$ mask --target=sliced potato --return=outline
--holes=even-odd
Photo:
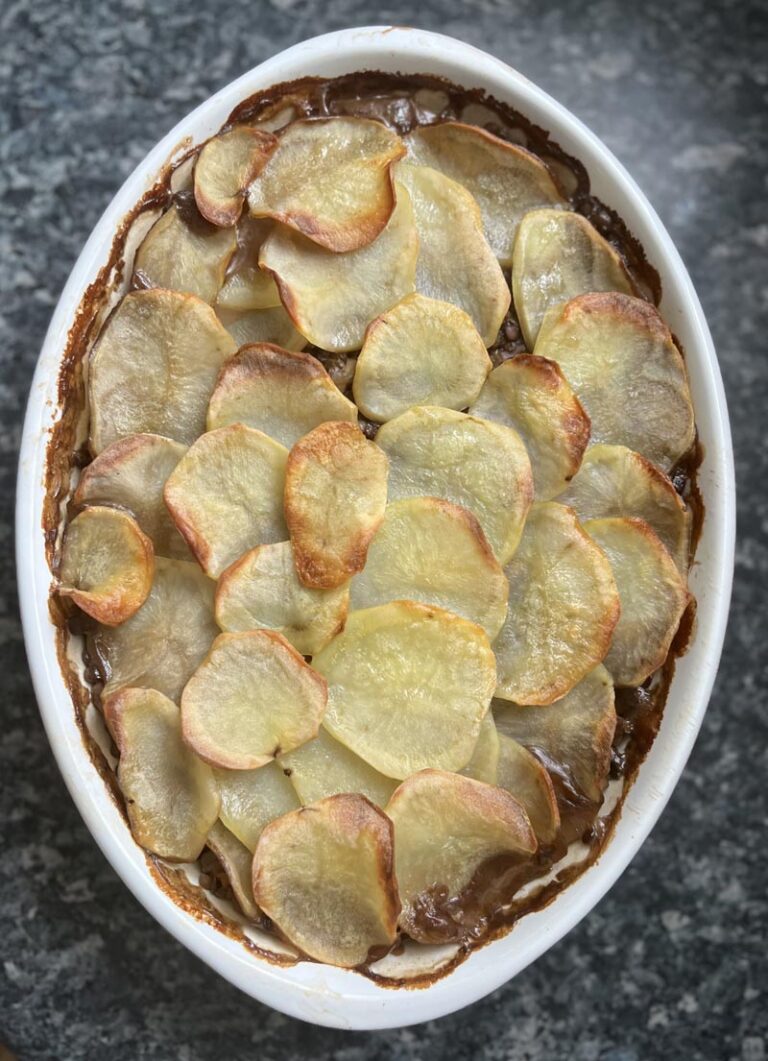
[[[467,766],[460,772],[465,776],[490,784],[496,785],[499,762],[500,747],[499,738],[492,712],[488,711],[482,721],[479,734],[475,749]]]
[[[395,600],[408,599],[441,607],[482,626],[492,641],[498,633],[506,615],[509,588],[506,578],[487,541],[475,516],[465,508],[434,497],[413,497],[390,503],[385,510],[384,519],[370,546],[365,567],[352,581],[350,600],[353,609],[366,608]]]
[[[165,501],[178,528],[207,574],[214,579],[244,553],[257,545],[278,542],[287,538],[282,502],[288,450],[262,432],[238,423],[207,432],[189,449],[167,481],[164,491]]]
[[[108,320],[91,354],[89,368],[89,405],[91,420],[91,448],[96,455],[119,438],[145,432],[162,435],[188,445],[205,430],[205,416],[208,402],[222,364],[236,350],[236,345],[208,305],[193,296],[171,291],[150,290],[128,293]]]
[[[507,562],[516,549],[533,496],[533,483],[529,457],[520,436],[511,428],[450,410],[434,407],[417,407],[388,422],[378,432],[376,441],[390,459],[389,500],[418,496],[435,496],[465,507],[475,515],[500,563]]]
[[[58,593],[70,597],[81,610],[107,626],[116,626],[133,616],[143,604],[150,592],[154,573],[154,554],[151,542],[130,515],[114,508],[95,506],[85,509],[68,523],[64,537],[59,572]]]
[[[272,631],[259,630],[219,636],[183,691],[181,702],[184,740],[205,760],[216,766],[237,770],[254,769],[265,765],[282,752],[291,751],[316,735],[326,705],[327,689],[325,680],[308,666],[296,650],[280,635]]]
[[[503,732],[499,737],[499,755],[496,784],[511,793],[523,807],[528,815],[532,827],[540,844],[551,844],[560,827],[560,816],[551,779],[546,769],[536,757],[522,745]]]
[[[499,422],[517,430],[526,445],[531,462],[536,500],[549,500],[561,493],[578,470],[590,437],[590,420],[556,363],[534,355],[522,354],[502,363],[492,371],[476,400],[469,410],[471,415]]]
[[[251,852],[255,851],[257,841],[263,830],[270,822],[295,809],[300,805],[296,792],[279,764],[274,760],[261,767],[249,770],[236,770],[213,768],[221,796],[220,819],[230,832]]]
[[[238,346],[255,343],[272,343],[291,351],[302,351],[307,344],[307,340],[296,328],[291,318],[281,304],[274,308],[257,309],[242,313],[232,311],[225,308],[219,308],[218,315],[227,332]]]
[[[281,306],[281,302],[278,289],[273,277],[256,265],[244,265],[228,275],[218,294],[216,305],[218,310],[232,311],[238,313],[245,313],[249,311],[269,309]]]
[[[327,422],[316,427],[293,447],[288,458],[285,476],[285,518],[290,535],[298,577],[305,586],[316,589],[332,589],[341,585],[364,567],[369,544],[383,518],[387,496],[388,460],[377,445],[366,438],[356,424],[345,422]]]
[[[132,833],[139,844],[161,857],[182,862],[197,860],[219,813],[220,799],[213,771],[182,742],[179,710],[176,704],[155,689],[125,688],[106,699],[104,706],[106,719],[120,752],[117,777],[125,802]]]
[[[271,133],[249,126],[237,126],[215,137],[205,144],[197,158],[194,173],[194,193],[199,212],[210,222],[219,226],[231,226],[236,223],[241,213],[248,185],[253,181],[277,146],[279,140]]]
[[[410,601],[400,601],[351,613],[344,630],[312,660],[314,668],[328,679],[328,704],[324,724],[333,736],[386,776],[401,779],[429,765],[456,771],[466,766],[472,756],[495,683],[495,661],[483,629],[449,612]]]
[[[256,920],[260,912],[253,898],[252,875],[252,853],[225,827],[221,821],[217,821],[209,832],[206,843],[218,858],[226,874],[235,897],[242,911],[248,919]]]
[[[572,510],[553,501],[533,505],[518,550],[505,569],[511,587],[506,621],[494,645],[498,669],[497,696],[523,704],[550,704],[563,696],[606,656],[619,615],[619,596],[608,559],[581,527]]]
[[[671,556],[651,527],[641,519],[619,518],[588,520],[583,527],[605,552],[611,565],[621,601],[621,613],[612,638],[610,648],[603,662],[618,686],[638,686],[664,662],[690,597],[686,584]]]
[[[309,804],[325,797],[345,793],[360,793],[379,806],[385,806],[398,783],[381,774],[353,752],[333,738],[322,725],[316,737],[295,750],[279,757],[279,763],[285,772],[303,804]]]
[[[553,314],[535,351],[557,362],[590,416],[593,442],[626,445],[668,471],[693,444],[695,433],[694,417],[685,366],[669,330],[654,307],[643,300],[615,293],[583,295]]]
[[[256,847],[253,868],[253,888],[256,901],[292,943],[309,956],[328,964],[351,967],[364,963],[372,947],[388,946],[395,941],[399,906],[393,867],[392,825],[386,815],[361,795],[345,794],[330,797],[282,817],[265,828]]]

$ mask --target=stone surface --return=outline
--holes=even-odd
[[[339,1061],[400,1061],[430,1057],[526,1061],[647,1061],[658,1059],[764,1061],[768,1047],[765,825],[768,758],[765,587],[768,576],[768,449],[764,428],[768,391],[764,345],[768,321],[766,174],[768,170],[768,24],[761,0],[730,4],[700,0],[599,0],[587,6],[577,0],[422,0],[421,4],[306,0],[188,4],[182,0],[105,2],[4,0],[0,8],[0,668],[1,681],[0,1042],[23,1059],[82,1059],[333,1058]],[[583,118],[623,160],[661,214],[691,271],[714,333],[731,405],[737,456],[741,526],[732,619],[717,687],[693,757],[660,823],[621,881],[582,925],[526,972],[469,1011],[425,1026],[390,1033],[352,1034],[316,1029],[281,1016],[241,995],[165,934],[136,903],[101,856],[64,789],[39,721],[24,657],[14,589],[12,516],[16,453],[28,384],[50,313],[86,236],[118,186],[156,140],[209,93],[277,50],[318,32],[374,21],[414,21],[487,49],[523,71]]]

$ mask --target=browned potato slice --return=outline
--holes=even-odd
[[[388,946],[395,941],[399,906],[393,867],[392,825],[386,815],[361,795],[345,794],[330,797],[279,818],[264,830],[257,846],[253,867],[253,888],[256,901],[290,941],[307,955],[328,964],[352,968],[365,962],[372,947]]]
[[[429,765],[456,771],[466,766],[472,756],[495,683],[495,660],[483,629],[449,612],[410,601],[400,601],[351,613],[344,630],[313,659],[314,668],[328,679],[328,704],[324,724],[331,734],[385,776],[401,779]]]
[[[120,753],[117,775],[134,838],[144,847],[164,858],[183,862],[196,860],[205,845],[208,834],[218,816],[220,799],[213,772],[182,741],[180,716],[177,705],[155,689],[126,688],[108,698],[104,703],[105,716]]]
[[[294,121],[281,135],[277,149],[248,189],[248,203],[252,215],[272,217],[298,231],[316,243],[336,252],[352,251],[370,244],[387,224],[396,203],[391,170],[392,163],[405,153],[401,139],[380,122],[345,116]]]
[[[529,457],[520,436],[511,428],[450,410],[434,407],[416,407],[382,426],[377,435],[377,443],[390,459],[389,500],[418,496],[435,496],[465,507],[475,515],[500,563],[507,562],[516,549],[533,496],[533,483]]]
[[[217,821],[209,832],[206,842],[207,846],[214,852],[224,869],[235,897],[242,911],[248,919],[254,920],[258,918],[260,912],[253,898],[252,877],[252,853],[221,822]]]
[[[280,296],[274,278],[267,272],[254,265],[244,265],[228,276],[219,292],[216,305],[218,310],[232,311],[236,313],[246,313],[253,310],[263,310],[281,306]]]
[[[531,462],[536,500],[549,500],[561,493],[578,470],[590,437],[590,423],[589,418],[556,363],[534,355],[522,354],[504,362],[492,371],[470,411],[471,415],[499,422],[517,430],[526,445]]]
[[[360,793],[379,806],[385,806],[397,785],[396,781],[382,775],[344,745],[336,740],[321,725],[317,737],[292,752],[280,756],[279,763],[285,772],[303,804],[312,803],[322,798],[343,793]]]
[[[492,712],[489,711],[483,719],[475,749],[467,766],[460,772],[467,777],[490,784],[496,785],[499,762],[500,746],[499,738]]]
[[[573,510],[554,502],[542,502],[532,506],[518,551],[505,569],[511,588],[506,622],[494,644],[498,669],[497,696],[524,704],[550,704],[565,694],[605,657],[619,614],[619,596],[608,559],[579,525]]]
[[[89,368],[89,405],[91,420],[91,448],[96,455],[120,437],[145,432],[163,435],[188,445],[204,431],[207,405],[222,364],[236,350],[236,344],[217,319],[210,307],[196,297],[171,291],[151,290],[129,293],[108,320],[91,354]]]
[[[557,362],[590,416],[593,442],[627,445],[667,471],[693,444],[695,433],[694,415],[684,363],[670,332],[654,307],[642,300],[614,293],[585,295],[574,299],[550,318],[535,351]]]
[[[380,422],[391,419],[415,405],[445,406],[454,409],[464,409],[476,398],[491,368],[491,363],[482,340],[468,315],[452,304],[411,294],[369,325],[356,367],[353,389],[356,403],[369,419]]]
[[[327,422],[316,427],[293,447],[288,458],[285,477],[285,519],[289,529],[296,567],[301,582],[309,588],[330,589],[340,586],[364,567],[369,544],[383,518],[387,495],[388,460],[377,445],[366,439],[356,424],[345,422]]]
[[[280,635],[272,631],[259,630],[219,636],[183,691],[181,702],[184,740],[205,760],[216,766],[237,770],[250,770],[267,764],[278,754],[292,750],[315,736],[326,705],[327,689],[325,680],[308,666],[296,650]]]
[[[276,307],[254,310],[242,313],[220,308],[217,313],[223,325],[238,347],[256,343],[271,343],[291,351],[302,351],[307,344],[307,340],[296,328],[291,318],[281,304]]]
[[[560,825],[560,818],[552,782],[547,771],[538,759],[522,745],[502,732],[499,736],[499,755],[496,784],[511,793],[525,809],[537,838],[541,844],[549,844],[554,840]]]
[[[249,770],[213,769],[221,796],[220,819],[227,828],[249,851],[253,852],[263,829],[273,820],[297,808],[300,804],[294,789],[278,762],[274,760],[261,767]]]
[[[610,562],[619,592],[621,611],[604,664],[618,686],[638,686],[664,662],[682,616],[691,599],[686,584],[669,553],[649,525],[641,519],[608,518],[587,521],[583,527],[604,551]]]
[[[209,221],[218,226],[231,226],[236,223],[241,213],[247,187],[255,179],[278,144],[277,138],[269,132],[247,126],[237,126],[209,140],[202,149],[196,161],[194,173],[194,193],[199,212]]]
[[[512,283],[515,308],[528,349],[533,350],[544,317],[548,310],[584,293],[611,291],[632,294],[634,289],[622,259],[613,248],[582,215],[561,210],[539,209],[526,214],[519,225],[513,254]]]

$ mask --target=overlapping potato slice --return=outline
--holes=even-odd
[[[281,306],[280,296],[274,278],[256,265],[243,265],[227,277],[218,295],[216,309],[244,313],[254,310],[262,310]]]
[[[226,827],[249,851],[253,852],[263,829],[273,820],[297,808],[300,804],[294,788],[278,763],[274,760],[259,768],[247,770],[214,769],[221,797],[221,805],[219,816]]]
[[[537,838],[541,844],[550,844],[554,839],[560,826],[560,816],[551,779],[546,769],[536,757],[522,745],[502,732],[498,737],[499,743],[499,754],[496,784],[511,793],[525,809]]]
[[[532,351],[545,315],[549,309],[587,292],[620,292],[631,295],[634,289],[623,260],[583,215],[567,211],[548,209],[528,211],[519,225],[514,250],[512,272],[512,286],[515,308],[528,349]]]
[[[466,766],[472,756],[495,683],[495,662],[487,637],[480,627],[449,612],[410,601],[400,601],[351,613],[344,630],[313,659],[313,667],[328,679],[328,704],[323,725],[336,738],[386,776],[401,779],[428,765],[456,771]]]
[[[655,307],[640,299],[616,293],[585,294],[552,313],[535,351],[557,362],[590,416],[593,442],[627,445],[667,471],[693,444],[695,433],[694,416],[684,363],[670,332]]]
[[[402,907],[400,925],[412,938],[425,943],[435,942],[428,919],[418,917],[418,908],[437,889],[443,890],[454,909],[459,908],[462,895],[480,865],[491,857],[503,854],[528,856],[536,852],[537,842],[526,813],[521,804],[505,790],[453,773],[428,769],[408,778],[395,792],[386,809],[394,827],[397,880]]]
[[[248,552],[223,572],[218,582],[215,605],[217,621],[223,630],[233,632],[262,628],[275,630],[282,635],[303,655],[313,656],[343,628],[349,605],[349,587],[345,585],[328,590],[308,589],[298,579],[290,542],[283,542],[259,547]]]
[[[234,423],[205,434],[188,450],[166,482],[164,493],[165,501],[178,528],[207,574],[214,579],[246,551],[258,545],[279,542],[287,537],[282,501],[288,450],[262,432],[239,423]]]
[[[351,967],[364,963],[372,947],[388,946],[395,941],[399,905],[394,875],[392,824],[384,813],[359,794],[343,794],[330,797],[279,818],[264,830],[257,845],[253,867],[253,888],[256,901],[290,941],[309,956],[332,965]]]
[[[372,321],[414,290],[419,243],[410,198],[406,190],[399,186],[397,204],[385,228],[374,241],[358,250],[340,254],[318,246],[309,239],[282,226],[277,226],[262,246],[258,263],[274,275],[284,306],[301,334],[316,346],[329,351],[358,350],[362,345],[366,329]]]
[[[496,784],[500,750],[499,737],[492,714],[490,710],[483,718],[475,749],[467,766],[460,772],[467,777],[490,784]]]
[[[182,740],[179,710],[176,704],[158,691],[148,688],[125,688],[107,699],[104,706],[105,716],[120,753],[117,775],[133,834],[138,843],[161,857],[177,861],[194,861],[200,854],[219,812],[220,798],[212,770],[189,749]]]
[[[309,354],[293,353],[272,344],[262,343],[244,346],[223,367],[209,405],[207,423],[209,431],[237,421],[258,429],[288,448],[319,424],[328,421],[344,421],[357,422],[357,408],[337,388],[320,362]]]
[[[248,189],[248,202],[251,215],[272,217],[296,230],[316,243],[335,252],[353,251],[372,243],[387,223],[396,204],[391,165],[406,152],[399,137],[380,122],[357,117],[330,117],[295,121],[282,132],[277,149]]]
[[[327,691],[325,680],[308,666],[296,650],[280,635],[272,631],[258,630],[219,636],[185,687],[181,699],[183,737],[200,757],[216,766],[237,770],[249,770],[263,766],[282,752],[290,751],[316,735],[326,705]]]
[[[301,351],[307,344],[307,340],[296,328],[292,320],[282,305],[273,308],[257,309],[242,313],[231,311],[221,307],[218,311],[218,315],[227,332],[239,347],[255,343],[271,343],[292,351]]]
[[[343,793],[360,793],[379,806],[385,806],[397,785],[396,781],[384,776],[340,742],[335,740],[322,725],[316,737],[295,750],[279,757],[279,763],[285,772],[303,804],[309,804],[325,797]]]
[[[285,472],[285,519],[290,535],[298,577],[305,586],[317,589],[331,589],[341,585],[363,568],[370,542],[383,518],[387,497],[388,460],[377,445],[366,438],[356,424],[345,422],[329,422],[321,424],[302,438],[291,450]]]
[[[384,519],[370,546],[365,567],[351,582],[350,601],[352,609],[366,608],[395,600],[413,600],[441,607],[482,626],[491,641],[498,634],[506,615],[509,588],[502,569],[491,550],[475,516],[465,508],[435,497],[413,497],[390,503],[385,510]]]
[[[550,704],[568,692],[606,655],[619,614],[619,595],[607,557],[578,523],[574,511],[553,501],[533,505],[518,549],[505,571],[511,587],[507,617],[494,646],[498,669],[497,696],[524,704]]]
[[[377,422],[389,420],[415,405],[432,405],[464,410],[476,398],[492,366],[483,342],[468,315],[456,306],[412,293],[370,324],[357,362],[353,386],[355,401],[365,416]]]
[[[549,500],[561,493],[578,469],[590,436],[589,418],[556,363],[534,355],[522,354],[502,363],[492,371],[476,400],[469,410],[471,415],[499,422],[517,430],[525,443],[531,462],[536,500]]]
[[[237,126],[207,141],[198,155],[194,172],[194,193],[199,212],[210,222],[219,226],[233,226],[240,217],[248,185],[255,179],[278,144],[277,138],[269,132],[248,126]]]
[[[416,407],[382,426],[377,435],[377,443],[390,459],[389,500],[418,496],[435,496],[465,507],[475,515],[499,561],[506,564],[516,549],[533,496],[533,482],[529,457],[520,436],[511,428],[450,410],[434,407]]]
[[[236,345],[208,305],[194,296],[171,291],[150,290],[128,293],[108,320],[92,352],[89,367],[89,405],[91,420],[91,448],[96,455],[120,437],[145,432],[162,435],[188,445],[204,431],[207,405],[222,363],[236,350]]]
[[[690,597],[686,584],[670,554],[650,526],[641,519],[619,518],[588,520],[583,527],[603,550],[609,559],[621,601],[621,612],[604,663],[618,686],[638,686],[664,662]]]
[[[59,575],[58,592],[63,596],[70,597],[81,610],[106,625],[115,626],[130,618],[142,606],[150,592],[154,573],[154,554],[151,542],[130,515],[115,508],[95,506],[85,509],[68,523],[63,541]]]
[[[477,203],[464,187],[432,168],[401,162],[397,168],[398,185],[403,184],[410,195],[419,243],[415,288],[421,295],[455,304],[470,316],[486,347],[491,346],[495,340],[511,300],[510,290],[495,256],[484,235],[482,217]]]
[[[217,821],[209,832],[206,843],[220,861],[236,899],[246,917],[253,920],[258,918],[259,910],[253,898],[252,875],[252,852],[240,842],[235,835],[226,828],[221,821]]]
[[[417,126],[405,139],[409,158],[422,165],[429,166],[462,185],[471,193],[481,210],[485,235],[498,260],[504,265],[511,265],[516,232],[522,216],[528,211],[543,207],[566,206],[565,201],[550,172],[540,159],[520,146],[507,142],[476,126],[451,121],[427,126]]]

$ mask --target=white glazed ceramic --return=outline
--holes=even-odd
[[[418,30],[384,27],[346,30],[306,41],[276,56],[229,85],[191,113],[155,147],[124,184],[96,226],[69,278],[47,333],[31,389],[22,442],[17,498],[17,558],[22,617],[30,668],[47,733],[67,785],[89,829],[118,874],[155,919],[188,948],[243,991],[289,1015],[320,1024],[355,1030],[407,1025],[444,1015],[474,1002],[514,976],[566,934],[605,894],[638,850],[661,813],[686,762],[704,714],[719,661],[728,611],[733,561],[735,503],[730,433],[721,379],[709,331],[686,269],[662,224],[636,184],[603,144],[577,119],[520,74],[485,53],[450,38]],[[237,942],[186,913],[155,885],[144,859],[85,750],[56,657],[55,634],[47,613],[50,582],[41,527],[45,449],[48,431],[57,414],[57,379],[67,335],[84,291],[105,262],[118,224],[154,181],[156,175],[185,137],[198,143],[218,130],[236,104],[257,90],[305,75],[333,76],[365,69],[439,74],[468,88],[481,87],[551,132],[555,141],[586,164],[595,194],[620,213],[661,275],[664,294],[661,311],[686,350],[698,426],[705,453],[700,482],[707,513],[690,583],[699,603],[694,643],[676,669],[660,732],[629,794],[613,838],[597,863],[542,911],[525,917],[508,936],[478,950],[452,973],[425,989],[385,989],[353,972],[306,963],[283,969],[256,957]]]

